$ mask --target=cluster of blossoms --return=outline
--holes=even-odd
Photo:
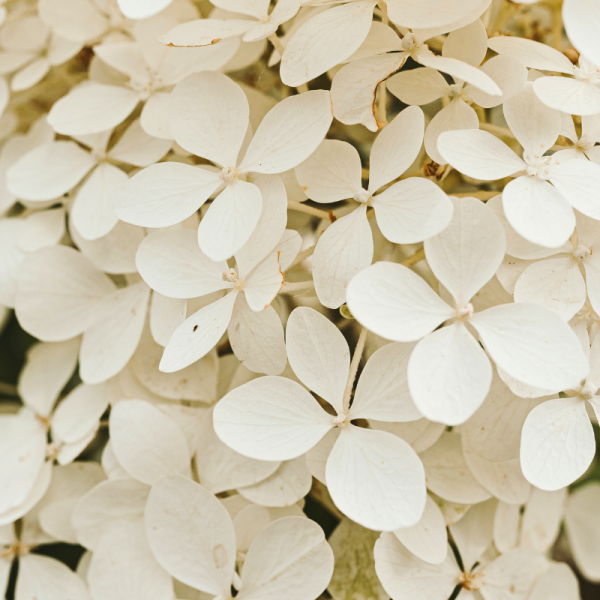
[[[600,417],[600,250],[600,150],[600,1],[580,0],[7,0],[0,5],[0,330],[26,332],[30,341],[21,370],[0,386],[0,596],[20,600],[578,600],[581,581],[600,582],[600,490],[595,435]]]

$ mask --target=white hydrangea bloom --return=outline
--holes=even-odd
[[[351,281],[348,290],[348,305],[358,320],[379,336],[398,341],[423,340],[415,347],[409,363],[408,376],[411,393],[419,410],[428,418],[453,425],[466,421],[482,403],[491,387],[492,369],[486,354],[466,327],[467,322],[476,330],[488,354],[509,375],[522,382],[545,389],[561,389],[578,384],[588,370],[579,342],[568,326],[554,312],[532,304],[503,304],[475,313],[470,300],[494,274],[504,257],[505,239],[501,225],[489,209],[475,199],[454,200],[454,217],[447,229],[424,243],[429,263],[435,275],[453,297],[455,308],[450,307],[419,277],[404,266],[381,262],[364,270]],[[545,348],[550,343],[557,352],[552,359]],[[455,322],[436,331],[439,325],[451,318]],[[541,363],[535,359],[540,353],[545,357]]]

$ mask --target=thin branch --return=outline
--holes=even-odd
[[[425,252],[424,248],[417,251],[409,257],[400,263],[400,264],[409,268],[413,266],[419,262],[425,259]]]
[[[278,36],[274,33],[270,35],[269,35],[267,39],[269,40],[277,52],[279,53],[280,57],[282,56],[285,49],[281,41]]]
[[[0,382],[0,395],[11,396],[19,397],[18,388],[14,385],[3,382]]]
[[[343,405],[344,413],[349,412],[351,393],[353,388],[356,375],[361,359],[367,338],[368,330],[364,327],[362,327],[350,367],[349,374],[343,398]]]
[[[305,205],[302,203],[291,200],[288,200],[288,209],[306,213],[307,214],[329,220],[329,212],[309,206]]]
[[[296,282],[289,282],[285,283],[280,293],[295,293],[301,291],[305,291],[310,289],[314,289],[314,284],[313,280],[306,280],[308,281]]]

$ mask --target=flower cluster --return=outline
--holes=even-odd
[[[580,581],[600,582],[600,487],[595,436],[600,418],[600,2],[593,0],[8,0],[0,3],[0,350],[13,353],[0,376],[0,596],[18,600],[578,600]]]

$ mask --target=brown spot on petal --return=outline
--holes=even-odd
[[[219,544],[213,548],[213,558],[216,568],[219,569],[225,567],[227,563],[227,553],[223,545]]]

